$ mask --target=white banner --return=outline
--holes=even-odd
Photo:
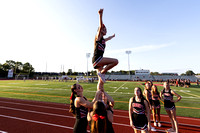
[[[12,78],[13,76],[13,69],[10,69],[8,72],[8,78]]]

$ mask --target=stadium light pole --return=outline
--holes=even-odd
[[[90,53],[86,53],[87,63],[87,80],[88,78],[88,58],[90,57]]]
[[[130,77],[130,67],[129,58],[129,54],[131,54],[131,52],[132,51],[128,50],[125,52],[128,56],[128,65],[129,75],[129,79]]]

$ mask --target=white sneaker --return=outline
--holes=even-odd
[[[101,74],[101,72],[99,72],[97,73],[100,78],[104,84],[106,82],[105,78],[105,74]]]
[[[161,127],[161,123],[159,121],[158,126],[159,127]]]
[[[157,126],[157,124],[158,123],[154,122],[154,126]]]
[[[155,128],[151,126],[151,131],[156,131],[156,129]]]

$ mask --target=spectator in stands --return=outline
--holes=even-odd
[[[93,59],[92,57],[93,67],[98,70],[97,71],[98,76],[105,84],[105,73],[109,70],[111,69],[118,64],[118,60],[113,58],[111,58],[103,57],[104,51],[106,46],[106,42],[116,36],[115,35],[115,34],[104,39],[105,34],[106,36],[107,30],[104,24],[103,23],[102,17],[103,15],[103,9],[101,9],[97,12],[99,13],[100,24],[97,33],[95,37],[94,50]],[[106,66],[105,68],[103,67]]]
[[[176,79],[176,87],[178,87],[179,83],[179,79]]]
[[[198,87],[199,85],[199,80],[197,78],[196,83]]]
[[[139,131],[143,133],[146,133],[151,130],[150,121],[150,112],[147,100],[143,97],[141,88],[137,87],[134,90],[134,95],[129,101],[129,113],[130,125],[134,130],[135,133],[138,133]]]
[[[162,99],[164,99],[164,103],[164,107],[170,119],[172,126],[173,127],[167,130],[169,132],[174,132],[178,133],[179,131],[177,118],[176,120],[176,108],[174,103],[175,103],[181,100],[181,96],[176,93],[176,92],[171,89],[170,88],[169,84],[168,82],[164,82],[163,86],[164,88],[160,93],[161,100]],[[173,100],[173,95],[177,96],[177,100]],[[164,98],[163,97],[164,95]]]
[[[161,127],[160,118],[160,110],[161,108],[160,103],[159,99],[160,101],[160,96],[156,85],[153,85],[152,88],[151,92],[152,96],[152,106],[153,116],[154,126],[157,126],[157,122],[158,122],[158,127]],[[156,113],[158,117],[157,116],[157,121],[156,119]]]
[[[87,133],[87,127],[88,123],[87,118],[88,108],[92,108],[93,107],[93,103],[95,101],[97,100],[100,95],[99,90],[96,94],[93,102],[92,102],[87,101],[87,100],[83,95],[83,88],[82,86],[78,84],[73,84],[71,88],[72,93],[70,99],[70,108],[69,112],[73,113],[73,114],[76,118],[76,119],[73,131],[75,133]]]

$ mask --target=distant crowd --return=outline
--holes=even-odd
[[[171,86],[179,87],[183,87],[187,88],[191,86],[191,81],[188,79],[171,79],[166,81],[169,82]],[[199,85],[199,82],[197,78],[196,83],[196,85]]]

